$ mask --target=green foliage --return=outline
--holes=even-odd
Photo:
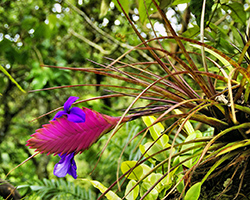
[[[176,5],[180,4],[189,3],[191,1],[189,0],[174,0],[172,4],[172,5]]]
[[[138,184],[136,187],[136,181],[134,180],[130,180],[127,185],[126,187],[125,194],[128,194],[126,197],[127,200],[132,200],[136,199],[139,193],[139,188]],[[131,188],[132,190],[130,193]]]
[[[157,165],[155,161],[150,160],[163,161],[168,158],[169,154],[167,156],[166,152],[158,153],[165,148],[171,146],[165,141],[161,145],[156,142],[159,142],[160,136],[168,136],[166,135],[161,135],[164,130],[163,125],[159,122],[155,124],[156,117],[155,119],[152,115],[147,117],[143,117],[143,120],[148,127],[151,134],[152,139],[154,139],[154,142],[147,143],[143,145],[140,145],[140,149],[142,154],[146,157],[150,156],[152,158],[147,159],[153,163],[153,168],[145,164],[138,165],[138,161],[126,161],[121,164],[121,170],[123,174],[127,173],[126,177],[131,180],[127,185],[125,194],[129,196],[127,198],[133,199],[132,198],[133,195],[136,199],[139,189],[141,197],[150,189],[152,185],[156,184],[155,186],[149,193],[145,198],[148,199],[156,199],[160,196],[164,196],[165,191],[170,188],[176,178],[175,173],[176,169],[167,176],[163,177],[164,173],[158,170],[156,166]],[[157,173],[152,171],[157,170]],[[132,192],[128,194],[127,192]],[[157,145],[157,148],[154,147]],[[160,181],[158,180],[163,179]],[[160,182],[157,184],[155,183]]]
[[[197,23],[199,27],[200,26],[201,20],[202,7],[203,3],[197,3],[197,1],[193,0],[191,0],[190,3],[190,9],[192,13],[193,14],[195,15],[196,23]],[[205,10],[205,14],[206,12],[204,20],[205,24],[208,20],[209,21],[212,11],[212,6],[214,5],[214,1],[212,0],[208,0],[210,1],[206,1]]]
[[[150,0],[139,0],[139,4],[138,7],[140,19],[143,24],[148,17],[149,16],[153,13],[155,13],[157,10],[152,1]],[[158,2],[157,0],[156,2]]]
[[[199,182],[197,183],[192,186],[191,187],[187,192],[187,194],[185,196],[184,200],[198,200],[200,195],[201,189],[201,184],[202,186],[201,182]]]
[[[46,200],[53,199],[82,199],[91,200],[89,199],[94,199],[92,195],[91,197],[91,192],[87,191],[83,188],[82,189],[79,185],[75,185],[74,183],[61,179],[57,181],[53,180],[44,179],[41,181],[37,182],[37,185],[22,185],[18,186],[19,191],[20,189],[25,190],[28,195],[25,199],[42,199]]]
[[[246,20],[246,12],[244,10],[244,5],[242,3],[236,2],[229,2],[225,4],[223,4],[221,5],[222,9],[224,9],[227,13],[230,9],[231,13],[231,16],[234,21],[240,23],[245,24]]]
[[[120,12],[124,12],[122,10],[122,8],[123,8],[126,14],[127,13],[128,14],[130,8],[131,2],[130,0],[113,0],[113,1],[117,8]],[[121,9],[121,5],[122,7]]]
[[[138,161],[126,161],[121,164],[121,171],[124,173],[130,170],[131,169],[133,169],[132,172],[127,175],[128,180],[129,179],[133,179],[138,181],[141,177],[143,173],[143,171],[144,171],[142,166],[139,166],[135,167],[137,162]]]

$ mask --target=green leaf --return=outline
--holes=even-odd
[[[180,4],[189,3],[191,1],[189,0],[175,0],[172,4],[172,5],[176,5]]]
[[[137,185],[126,197],[127,200],[135,200],[137,197],[139,193],[139,185]],[[131,189],[133,187],[136,185],[136,181],[134,180],[130,180],[126,187],[125,194],[127,194]]]
[[[55,14],[50,14],[48,17],[48,21],[49,21],[48,25],[51,30],[55,28],[56,26],[57,21],[58,23],[58,19]]]
[[[141,166],[143,170],[142,175],[142,176],[146,176],[144,175],[148,174],[149,171],[151,171],[151,169],[148,165],[144,164],[139,165]]]
[[[130,0],[119,0],[119,1],[125,12],[126,13],[128,14],[130,7]],[[117,8],[120,12],[123,12],[120,6],[117,1],[118,0],[113,0],[113,2]]]
[[[153,0],[139,0],[139,5],[138,7],[140,20],[143,24],[144,23],[148,16],[149,15],[150,15],[155,12],[157,12],[157,8],[154,5],[152,1]],[[156,1],[158,4],[159,6],[159,2],[156,0]]]
[[[192,186],[191,187],[187,192],[184,198],[184,200],[198,200],[199,196],[200,196],[201,188],[202,183],[200,182],[197,183]]]
[[[126,176],[128,179],[139,180],[143,173],[143,169],[140,165],[138,166],[131,171],[131,172],[126,175]],[[136,165],[137,161],[126,161],[122,163],[121,166],[121,170],[123,174],[130,170],[132,168]]]
[[[162,135],[162,133],[165,129],[161,123],[159,121],[158,123],[149,128],[150,133],[152,138],[155,140],[157,140],[160,136],[161,138],[156,142],[164,148],[168,147],[168,145],[169,137],[166,135]],[[142,118],[147,127],[151,126],[156,120],[156,118],[152,116],[146,116],[142,117]]]
[[[185,129],[188,135],[190,135],[194,133],[195,132],[193,127],[189,120],[187,121],[186,121],[184,125],[184,129]],[[179,110],[179,109],[175,109],[174,112],[177,114],[181,114],[184,113]]]
[[[160,8],[163,9],[167,7],[171,6],[171,5],[173,2],[173,0],[159,0]]]
[[[15,84],[19,89],[21,91],[24,93],[26,93],[25,90],[23,90],[21,86],[17,83],[13,77],[9,74],[7,70],[5,70],[5,68],[0,65],[0,71],[1,71]]]
[[[246,12],[244,10],[244,5],[242,3],[234,2],[232,3],[224,4],[222,5],[222,9],[226,11],[227,13],[227,10],[231,10],[231,14],[230,14],[234,21],[240,23],[245,24],[246,22]]]
[[[172,185],[172,179],[168,176],[167,176],[161,180],[156,186],[155,188],[159,194],[163,189],[169,189]],[[153,185],[164,175],[160,173],[151,173],[149,176],[144,179],[144,181],[150,183],[152,185]]]
[[[91,184],[96,188],[100,190],[101,193],[104,193],[107,189],[107,187],[106,187],[102,184],[99,182],[94,180],[90,180]],[[121,198],[116,195],[113,191],[109,191],[105,196],[108,198],[106,199],[113,200],[121,200]]]
[[[28,16],[28,17],[23,20],[22,19],[21,26],[21,27],[27,31],[33,28],[33,30],[35,26],[36,27],[38,23],[38,19],[34,17]]]
[[[237,150],[236,152],[232,152],[225,155],[220,158],[220,160],[216,161],[214,165],[211,167],[210,168],[208,172],[207,171],[201,182],[202,183],[204,183],[206,180],[215,169],[225,161],[232,158],[234,155],[238,154]]]
[[[157,190],[154,188],[150,191],[150,193],[143,199],[146,200],[155,200],[157,199],[159,194]],[[143,182],[140,189],[140,195],[142,196],[150,189],[152,185],[151,184],[147,182]]]
[[[180,193],[184,190],[185,186],[184,181],[183,179],[177,186],[178,193],[179,191]],[[178,182],[182,179],[184,175],[180,174],[181,175],[178,175],[177,183]]]
[[[99,18],[103,18],[107,13],[108,12],[110,0],[102,0],[101,2],[100,11]]]
[[[223,65],[228,67],[229,71],[231,71],[233,69],[230,63],[224,58],[220,55],[213,51],[205,47],[205,51],[211,54],[221,61]],[[193,44],[190,46],[196,47],[194,48],[199,48],[200,50],[201,46]]]
[[[218,157],[222,155],[237,149],[240,148],[244,148],[242,147],[249,146],[250,144],[250,139],[247,139],[243,141],[239,141],[227,144],[227,145],[215,156]]]
[[[197,0],[191,0],[190,3],[190,11],[195,15],[197,24],[199,25],[197,26],[200,26],[201,18],[202,6],[202,2],[198,3],[197,4]],[[206,5],[204,21],[206,23],[209,19],[210,15],[212,11],[212,7],[214,3],[214,1],[212,0],[208,0],[207,2],[206,0]]]
[[[196,25],[192,27],[187,29],[186,31],[182,33],[182,35],[183,37],[192,38],[196,36],[200,33],[200,29],[199,26]]]
[[[202,133],[199,131],[197,131],[187,137],[185,141],[186,142],[190,141],[191,140],[195,140],[193,139],[198,138],[202,136]],[[179,157],[179,161],[181,162],[186,159],[190,157],[194,154],[195,149],[193,149],[188,151],[184,154],[189,154],[187,155],[182,155]],[[190,159],[183,163],[186,167],[191,168],[193,166],[194,162],[196,159],[196,157],[195,157],[191,159]],[[198,143],[188,143],[190,144],[186,144],[182,145],[181,151],[183,151],[187,149],[196,146],[194,145],[198,145]]]
[[[146,152],[145,157],[147,157],[156,153],[162,150],[164,148],[162,147],[157,143],[151,142],[147,142],[146,144],[142,145],[140,145],[140,149],[142,154],[144,154],[146,150],[147,150],[147,154]],[[164,151],[160,153],[153,156],[153,158],[157,160],[158,161],[162,161],[164,160],[168,157],[170,150],[166,151]],[[168,144],[170,148],[170,146],[172,145]],[[150,148],[149,150],[146,149]],[[174,150],[173,151],[174,153]]]

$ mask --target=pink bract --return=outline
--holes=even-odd
[[[67,116],[63,116],[58,118],[54,121],[50,121],[50,124],[43,125],[43,128],[38,129],[35,133],[31,135],[32,138],[27,141],[27,146],[38,151],[42,153],[54,154],[58,154],[62,155],[66,153],[67,154],[75,152],[75,154],[80,153],[87,149],[94,143],[104,134],[108,132],[113,129],[120,119],[120,117],[113,117],[99,113],[91,109],[86,108],[82,108],[86,116],[86,121],[82,123],[78,123],[72,122],[67,120]],[[130,120],[128,118],[124,118],[123,122]]]

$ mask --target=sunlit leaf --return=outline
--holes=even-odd
[[[145,157],[147,157],[156,153],[162,150],[163,149],[158,143],[150,142],[149,142],[143,145],[140,145],[140,149],[143,154],[144,154],[146,150],[147,152],[147,154],[146,152]],[[170,150],[166,151],[164,151],[153,156],[153,158],[159,161],[163,161],[164,160],[168,157],[169,153]],[[170,148],[170,146],[172,145],[168,144]]]
[[[126,176],[128,179],[139,180],[140,178],[143,173],[143,169],[140,165],[138,166],[131,171],[131,173],[128,173]],[[130,170],[132,168],[136,165],[137,161],[126,161],[122,163],[121,166],[121,170],[123,174]]]
[[[150,193],[143,199],[148,200],[156,200],[159,194],[157,190],[154,188],[150,191]],[[151,184],[147,182],[143,182],[141,185],[140,190],[140,195],[143,196],[143,194],[144,194],[150,189],[152,185]]]
[[[197,183],[192,186],[191,187],[187,192],[184,198],[184,200],[198,200],[199,196],[200,196],[201,188],[202,183],[200,182]]]
[[[173,1],[172,5],[176,5],[180,4],[189,3],[191,1],[189,0],[174,0],[174,3]]]
[[[190,135],[194,133],[195,132],[193,127],[189,120],[187,121],[186,121],[184,125],[184,129],[185,129],[188,135]],[[179,111],[181,110],[176,109],[173,111],[177,114],[183,114],[183,112]]]
[[[156,142],[164,148],[166,148],[168,145],[169,137],[166,135],[162,135],[162,133],[165,129],[163,125],[159,122],[157,123],[151,127],[149,129],[151,136],[154,140],[157,140],[160,136],[161,138]],[[147,127],[151,126],[156,120],[156,118],[152,116],[146,116],[141,118],[143,119],[143,120]]]
[[[144,164],[139,165],[142,167],[143,171],[142,175],[145,176],[147,174],[148,174],[149,171],[151,171],[151,169],[148,165]]]
[[[109,2],[111,1],[107,0],[102,0],[101,2],[100,11],[99,18],[100,18],[104,17],[107,13],[109,8]]]
[[[229,9],[231,13],[232,14],[230,14],[234,21],[239,23],[243,23],[243,25],[246,21],[246,12],[244,10],[244,5],[241,3],[235,2],[231,2],[233,3],[223,4],[222,5],[222,9],[223,9],[227,12]]]
[[[55,14],[50,14],[48,17],[48,21],[49,21],[48,25],[51,30],[52,30],[56,27],[56,23],[58,23],[58,19]]]
[[[126,14],[127,13],[128,14],[130,7],[130,2],[131,4],[130,0],[119,0],[120,3]],[[117,1],[118,0],[113,0],[113,2],[119,11],[122,12],[122,10],[120,6]]]
[[[202,136],[202,133],[199,131],[197,131],[187,137],[185,141],[186,142],[190,141],[191,140],[195,140],[193,139],[198,138]],[[195,150],[193,149],[188,151],[184,154],[186,155],[182,155],[179,157],[180,161],[180,162],[185,160],[193,155]],[[182,164],[189,168],[191,168],[193,165],[194,164],[193,161],[197,159],[196,158],[192,158]],[[186,144],[182,145],[181,151],[185,151],[184,150],[195,146],[196,145],[198,144],[196,143],[188,143],[190,144]]]
[[[146,150],[146,147],[144,145],[140,145],[139,148],[142,154],[144,154]],[[154,165],[155,164],[155,160],[151,158],[148,158],[148,161],[152,163]],[[147,158],[149,156],[147,152],[144,156]]]
[[[168,177],[170,176],[167,176],[165,177],[157,184],[155,188],[158,192],[159,193],[164,189],[168,189],[172,186],[172,182],[171,178]],[[152,173],[143,181],[145,181],[151,184],[152,185],[153,185],[161,178],[162,178],[163,175],[160,173]]]
[[[230,63],[224,58],[220,55],[213,51],[205,47],[205,51],[206,51],[214,56],[222,62],[222,64],[228,68],[229,68],[230,71],[233,69]],[[200,49],[200,46],[198,45],[192,44],[191,46],[195,47]]]
[[[144,23],[148,16],[157,11],[157,10],[152,1],[153,0],[139,0],[139,5],[138,7],[140,19],[142,23]],[[159,2],[156,0],[157,4]]]
[[[108,188],[104,186],[104,185],[97,181],[91,180],[90,179],[91,184],[96,188],[99,189],[101,193],[104,193],[107,189]],[[110,191],[106,194],[104,195],[108,198],[106,199],[113,200],[120,200],[122,199],[113,192],[114,191]]]
[[[126,197],[127,200],[135,200],[137,197],[139,193],[139,185],[137,185]],[[131,188],[135,186],[136,182],[135,180],[130,180],[126,187],[125,194],[127,194],[131,189]]]

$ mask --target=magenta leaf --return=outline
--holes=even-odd
[[[85,114],[86,118],[84,123],[76,123],[68,120],[67,116],[63,116],[52,121],[48,124],[43,125],[43,128],[38,129],[35,133],[31,135],[32,138],[27,141],[27,146],[38,151],[42,153],[55,154],[60,154],[60,155],[73,153],[74,151],[75,154],[80,153],[87,149],[94,143],[104,134],[108,132],[113,129],[120,119],[120,117],[113,117],[99,113],[93,110],[86,108],[82,108],[82,110]],[[128,121],[130,118],[124,118],[123,122]]]

